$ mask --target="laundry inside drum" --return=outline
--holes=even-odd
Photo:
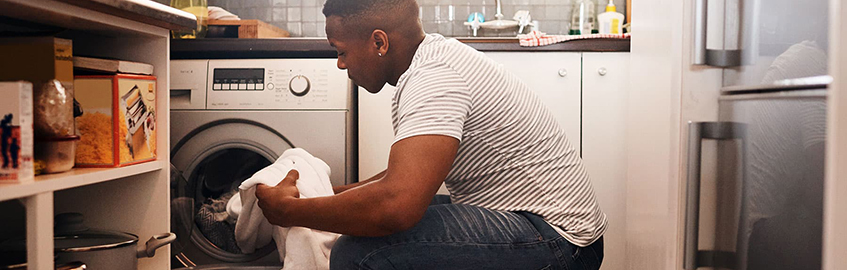
[[[196,178],[194,182],[196,186],[195,203],[195,224],[206,240],[216,247],[224,251],[235,254],[242,254],[236,243],[234,232],[235,226],[235,219],[229,217],[226,211],[226,205],[232,196],[238,196],[238,187],[242,182],[250,177],[259,170],[272,164],[272,161],[264,156],[252,151],[238,148],[233,148],[220,151],[206,158],[198,168],[195,174]]]

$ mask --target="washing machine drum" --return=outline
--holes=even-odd
[[[240,184],[259,170],[269,165],[285,150],[293,147],[281,134],[265,127],[243,123],[225,123],[220,125],[208,126],[201,130],[193,132],[181,140],[172,150],[172,171],[171,190],[172,229],[177,235],[177,241],[173,246],[174,266],[196,266],[226,263],[254,263],[258,265],[281,265],[275,246],[273,242],[248,254],[243,253],[237,246],[234,235],[235,221],[226,214],[226,204],[232,196],[238,196],[237,191]]]

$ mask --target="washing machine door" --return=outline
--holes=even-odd
[[[236,119],[229,119],[215,122],[199,127],[182,138],[172,149],[172,163],[177,175],[172,177],[172,229],[177,235],[178,239],[173,251],[175,257],[174,266],[192,266],[227,263],[245,263],[267,265],[281,265],[274,242],[246,255],[237,246],[234,236],[234,221],[227,216],[225,206],[230,198],[237,195],[238,186],[257,171],[269,165],[287,149],[294,147],[282,134],[258,123]]]

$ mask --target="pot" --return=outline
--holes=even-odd
[[[176,235],[169,232],[151,237],[144,245],[137,247],[138,239],[136,235],[123,232],[90,229],[83,224],[83,216],[79,213],[65,213],[55,216],[54,237],[54,252],[56,256],[55,265],[60,265],[76,261],[84,262],[88,269],[137,269],[137,258],[153,257],[157,248],[171,243],[176,239]],[[25,239],[18,239],[3,244],[2,250],[14,250],[23,254],[26,252]]]
[[[81,262],[73,262],[60,265],[55,265],[55,270],[86,270],[87,266]],[[0,266],[0,269],[7,270],[24,270],[28,269],[27,264],[25,263],[18,264],[5,266]]]
[[[56,216],[55,223],[55,250],[58,256],[57,263],[62,263],[74,261],[82,261],[91,269],[137,269],[137,262],[138,258],[153,257],[157,248],[170,244],[177,236],[170,232],[153,236],[143,246],[137,247],[138,237],[132,234],[121,232],[90,229],[83,224],[83,216],[79,213],[64,213]]]
[[[233,264],[217,264],[213,265],[206,265],[190,267],[172,269],[175,270],[278,270],[282,268],[280,265],[276,266],[265,266],[255,265]]]

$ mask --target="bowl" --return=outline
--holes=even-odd
[[[35,160],[44,162],[44,173],[58,173],[70,170],[75,165],[75,156],[76,144],[80,137],[75,135],[69,136],[54,137],[40,138],[35,139],[34,156]]]

